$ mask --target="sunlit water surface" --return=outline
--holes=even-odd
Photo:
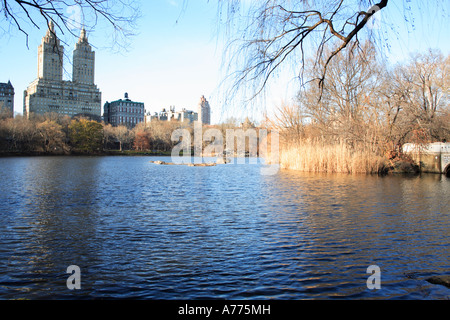
[[[112,298],[147,299],[450,299],[450,289],[424,281],[430,276],[450,273],[450,218],[449,211],[450,179],[439,175],[409,176],[321,175],[282,171],[272,176],[261,175],[261,164],[232,164],[213,167],[157,166],[149,161],[171,159],[140,157],[56,157],[52,158],[0,158],[0,299],[105,299]],[[81,268],[81,290],[70,291],[66,286],[67,268],[72,264]],[[367,267],[377,265],[381,270],[381,290],[367,289]]]

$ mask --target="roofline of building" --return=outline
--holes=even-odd
[[[106,101],[105,104],[108,103],[110,104],[120,102],[129,102],[134,103],[146,105],[145,104],[144,102],[139,102],[133,101],[129,99],[120,99],[118,100],[112,101],[110,102]]]

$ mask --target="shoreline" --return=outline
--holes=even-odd
[[[57,153],[35,152],[0,152],[0,158],[8,158],[47,157],[106,157],[111,156],[134,157],[171,157],[171,151],[132,151],[128,150],[126,151],[106,151],[91,153],[74,152],[68,153]],[[416,176],[414,175],[429,174],[440,175],[447,176],[443,173],[427,172],[422,172],[413,166],[403,167],[404,168],[395,167],[381,172],[367,173],[359,173],[365,175],[377,175],[382,176],[399,175]],[[297,172],[308,172],[304,171],[287,168],[285,170]],[[356,173],[347,173],[351,175]]]
[[[85,153],[81,152],[61,153],[32,152],[0,152],[0,158],[21,157],[64,157],[87,156],[97,157],[110,156],[167,156],[171,156],[171,152],[157,151],[153,152],[153,151],[120,151],[101,151],[103,152]]]

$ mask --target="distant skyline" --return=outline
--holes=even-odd
[[[183,0],[141,1],[142,17],[138,24],[137,35],[130,39],[130,47],[118,53],[106,48],[108,42],[101,33],[93,32],[88,34],[89,41],[96,52],[96,71],[95,82],[102,93],[102,104],[123,98],[126,91],[133,101],[144,102],[147,111],[154,113],[174,105],[178,111],[184,108],[196,111],[202,94],[211,105],[213,123],[223,121],[232,116],[243,116],[243,113],[222,112],[220,85],[224,75],[222,56],[223,44],[217,34],[217,1],[189,1],[185,6]],[[394,32],[390,31],[380,34],[389,41],[379,41],[380,45],[389,44],[389,48],[385,51],[391,63],[406,59],[413,52],[424,52],[429,48],[440,49],[445,56],[450,53],[448,14],[450,2],[445,12],[441,12],[442,6],[423,2],[404,2],[395,4],[383,11],[379,22],[382,27],[395,25]],[[46,31],[46,26],[41,26],[41,30],[31,29],[27,49],[25,36],[17,30],[6,32],[0,39],[0,82],[11,81],[15,89],[15,113],[23,113],[23,92],[37,76],[37,49]],[[292,92],[286,84],[294,84],[290,78],[277,80],[278,88],[273,89],[274,95],[267,98],[264,108],[271,109],[282,101],[290,101]],[[65,55],[71,56],[77,39],[66,38]],[[69,79],[73,70],[67,58],[65,64],[65,79]],[[404,21],[405,14],[409,18],[409,12],[414,19],[412,24]],[[410,11],[404,8],[404,4],[413,6]],[[249,114],[251,119],[259,115]],[[8,30],[8,26],[2,26],[3,30]]]

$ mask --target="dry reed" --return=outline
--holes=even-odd
[[[330,144],[319,141],[304,140],[299,143],[292,143],[280,146],[280,150],[279,159],[281,168],[286,169],[308,172],[339,173],[347,173],[351,174],[356,173],[366,174],[381,173],[386,167],[386,159],[367,148],[354,149],[342,142]]]

